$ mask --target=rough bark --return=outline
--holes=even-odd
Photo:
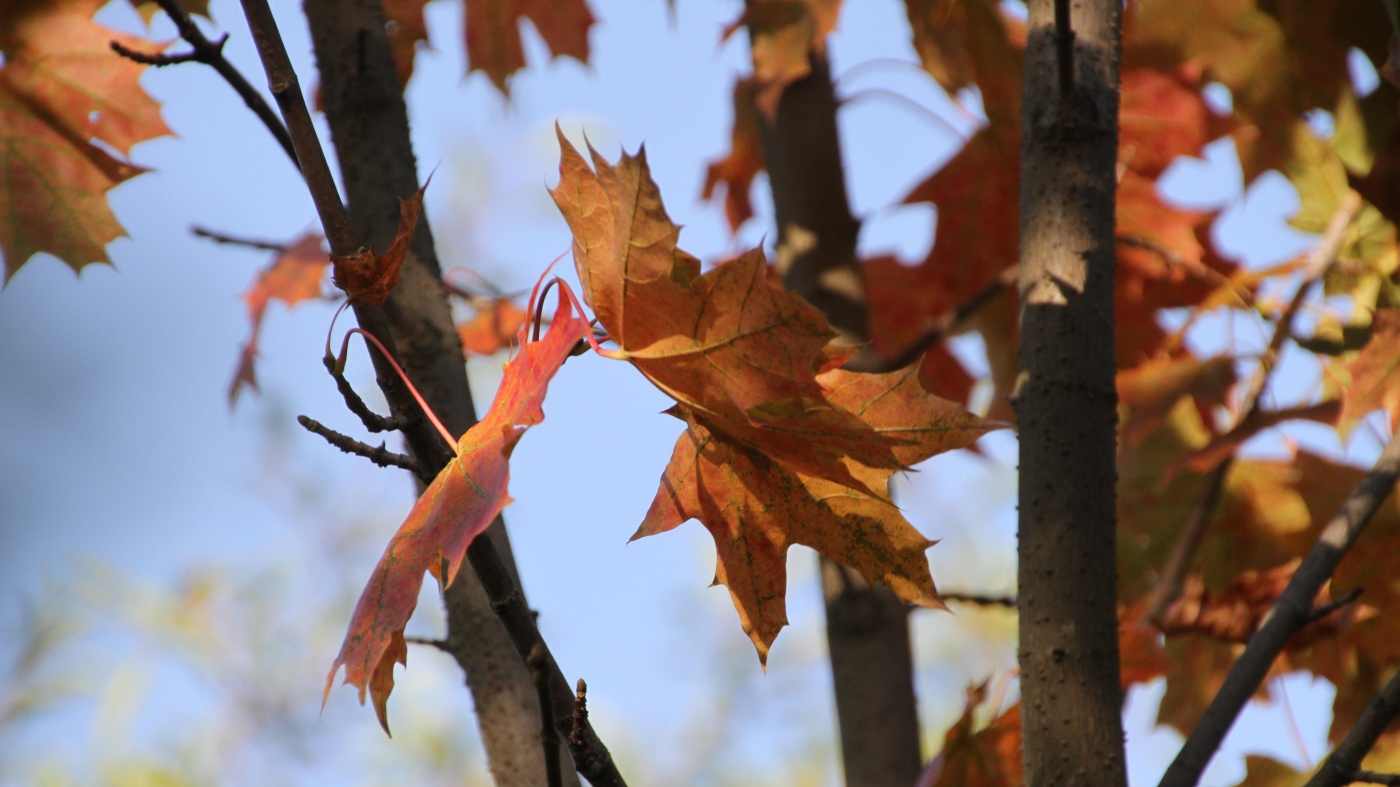
[[[860,224],[849,208],[836,120],[837,103],[825,56],[813,54],[811,75],[786,87],[773,123],[763,122],[762,142],[778,223],[777,265],[786,286],[820,308],[844,339],[857,342],[866,340],[866,303],[855,249]],[[846,783],[854,787],[912,784],[922,767],[907,608],[887,587],[869,585],[859,574],[822,558],[821,572],[827,622],[827,634]]]
[[[379,0],[307,0],[305,7],[321,79],[321,97],[334,142],[354,230],[361,244],[387,250],[397,230],[400,198],[409,197],[420,184],[410,139],[406,108],[396,79]],[[496,784],[532,786],[544,783],[545,767],[539,755],[540,718],[535,688],[524,663],[490,605],[474,571],[463,571],[446,593],[449,646],[464,672],[475,703],[483,743]],[[430,229],[425,216],[419,223],[398,285],[384,310],[405,371],[449,430],[459,435],[477,421],[466,377],[461,345],[453,324]],[[503,523],[498,519],[487,532],[519,584]],[[579,783],[571,767],[565,774],[565,784]]]
[[[1114,0],[1031,0],[1029,10],[1023,115],[1021,214],[1021,348],[1015,402],[1020,428],[1019,541],[1020,664],[1022,691],[1023,757],[1027,785],[1125,785],[1116,617],[1114,311],[1114,213],[1119,73],[1120,4]]]

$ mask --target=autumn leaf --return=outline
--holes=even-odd
[[[738,228],[753,215],[750,194],[753,180],[765,167],[761,138],[761,122],[756,108],[754,82],[750,79],[738,79],[734,86],[733,109],[730,150],[725,158],[710,163],[707,169],[701,199],[713,200],[717,186],[724,186],[726,216],[731,232],[737,232]]]
[[[911,26],[914,46],[926,71],[951,95],[975,83],[982,96],[982,104],[990,125],[997,126],[1019,124],[1024,40],[1023,25],[1003,14],[999,5],[991,0],[906,0],[906,9]]]
[[[1247,776],[1242,783],[1255,787],[1296,787],[1308,774],[1298,772],[1292,767],[1273,759],[1260,755],[1247,755],[1245,759]]]
[[[474,355],[491,355],[502,349],[515,346],[518,342],[520,329],[526,322],[528,315],[510,297],[488,298],[472,319],[457,324],[457,330],[465,352]]]
[[[605,354],[630,361],[658,388],[709,423],[771,455],[779,455],[805,472],[859,488],[863,485],[844,464],[847,457],[874,467],[901,469],[887,437],[877,434],[852,414],[830,404],[816,376],[827,359],[825,348],[834,336],[823,315],[800,297],[772,286],[761,251],[755,250],[701,274],[699,261],[676,247],[679,228],[669,220],[648,170],[644,152],[610,165],[593,152],[596,175],[561,134],[561,181],[552,194],[573,231],[575,261],[587,300],[618,349]]]
[[[387,251],[380,256],[371,249],[361,249],[353,255],[332,258],[334,263],[334,284],[345,292],[351,301],[383,306],[397,284],[402,264],[408,252],[422,207],[425,184],[408,200],[400,200],[401,216],[396,236]]]
[[[329,255],[322,249],[323,237],[317,233],[307,233],[278,252],[271,264],[259,273],[252,285],[241,296],[247,308],[251,329],[249,337],[240,351],[239,362],[228,392],[230,407],[235,403],[243,387],[258,388],[254,366],[263,318],[270,301],[278,300],[290,307],[306,300],[321,297],[325,268],[330,262]]]
[[[1162,359],[1120,372],[1116,378],[1120,409],[1120,440],[1135,444],[1157,429],[1182,397],[1190,395],[1201,409],[1203,415],[1215,407],[1223,405],[1226,394],[1236,381],[1235,362],[1231,356],[1217,356],[1203,361],[1190,354],[1178,358]]]
[[[153,0],[130,0],[130,3],[148,26],[155,14],[161,10],[159,4]],[[208,0],[181,0],[180,5],[188,13],[193,15],[197,14],[209,18]]]
[[[1235,131],[1239,123],[1235,118],[1218,115],[1205,101],[1202,90],[1205,85],[1199,63],[1188,62],[1172,70],[1149,68],[1126,68],[1122,74],[1122,101],[1120,109],[1120,160],[1132,171],[1149,178],[1158,178],[1174,160],[1181,156],[1199,156],[1207,143]]]
[[[1302,124],[1303,115],[1314,108],[1333,112],[1342,94],[1351,89],[1346,53],[1353,45],[1371,54],[1376,64],[1385,60],[1374,55],[1384,49],[1389,23],[1381,9],[1340,2],[1309,3],[1223,0],[1210,3],[1132,2],[1124,21],[1124,71],[1138,66],[1170,71],[1192,62],[1204,63],[1206,80],[1220,82],[1231,91],[1234,110],[1250,127],[1251,135],[1235,135],[1246,182],[1290,159],[1295,128]]]
[[[1400,309],[1382,309],[1373,315],[1371,338],[1355,359],[1345,366],[1351,377],[1349,384],[1342,387],[1342,409],[1338,421],[1338,431],[1346,436],[1363,417],[1378,409],[1386,409],[1392,429],[1400,422]]]
[[[871,468],[849,460],[850,471],[873,493],[808,474],[787,465],[784,455],[769,456],[717,428],[680,405],[670,412],[686,422],[688,428],[678,441],[655,498],[634,539],[671,530],[693,517],[712,533],[718,553],[715,583],[728,587],[742,625],[764,662],[774,639],[786,624],[786,552],[792,544],[803,544],[860,573],[868,581],[886,584],[905,602],[942,609],[924,553],[933,543],[910,526],[888,496],[888,483],[895,470]],[[821,376],[833,404],[846,407],[877,431],[902,438],[897,451],[900,460],[910,465],[941,452],[966,446],[999,425],[973,416],[955,404],[929,395],[919,383],[917,366],[885,375],[864,375],[836,369]]]
[[[1168,472],[1173,472],[1183,465],[1199,471],[1208,471],[1236,452],[1249,439],[1266,430],[1290,421],[1303,420],[1326,424],[1336,423],[1340,409],[1340,403],[1336,400],[1329,400],[1317,403],[1265,411],[1255,410],[1243,421],[1206,445],[1189,454]]]
[[[109,262],[104,246],[123,234],[106,201],[106,191],[144,170],[108,151],[127,156],[135,143],[170,133],[160,116],[159,106],[137,83],[146,66],[118,57],[109,46],[113,40],[137,49],[151,48],[149,43],[96,24],[91,17],[104,3],[100,0],[65,0],[49,3],[7,3],[0,6],[0,52],[5,60],[0,72],[0,168],[4,185],[0,189],[0,248],[5,258],[5,282],[37,252],[53,253],[76,271],[93,262]]]
[[[754,71],[752,79],[755,106],[771,122],[776,116],[780,99],[787,86],[811,74],[811,56],[824,52],[825,38],[835,28],[843,0],[757,0],[747,4],[741,16],[726,28],[724,35],[726,39],[740,28],[748,28]]]
[[[890,588],[906,602],[940,607],[924,551],[931,543],[905,521],[889,498],[888,481],[892,474],[939,452],[965,446],[998,425],[972,416],[956,404],[930,395],[920,384],[917,366],[887,375],[865,376],[834,369],[850,352],[828,344],[834,335],[821,314],[799,297],[771,285],[761,253],[756,250],[701,274],[698,260],[676,247],[679,229],[667,216],[643,155],[624,156],[613,166],[592,152],[594,170],[561,135],[561,180],[552,194],[574,233],[574,256],[586,297],[617,349],[602,354],[629,361],[678,404],[669,413],[686,422],[653,503],[635,537],[665,532],[695,517],[713,533],[719,557],[715,580],[729,588],[743,625],[763,660],[786,619],[786,551],[793,544],[804,544]]]
[[[1254,634],[1265,615],[1285,589],[1301,562],[1301,557],[1264,571],[1244,571],[1223,592],[1208,591],[1198,575],[1188,577],[1178,598],[1165,609],[1158,624],[1162,632],[1170,636],[1191,633],[1206,635],[1222,642],[1244,644]],[[1289,649],[1303,648],[1321,638],[1335,636],[1357,622],[1375,616],[1376,610],[1368,605],[1353,603],[1336,608],[1316,620],[1311,621],[1290,640]],[[1331,602],[1330,581],[1320,588],[1313,608],[1321,607]]]
[[[386,32],[401,89],[406,87],[413,73],[415,57],[420,46],[427,44],[428,34],[423,8],[428,0],[382,0],[386,23]]]
[[[588,33],[595,20],[585,0],[466,0],[465,32],[469,71],[483,71],[503,94],[509,95],[508,79],[525,65],[520,26],[522,19],[529,19],[554,56],[570,56],[586,64],[589,56]]]
[[[542,339],[524,345],[519,356],[507,364],[494,402],[484,418],[465,433],[457,443],[456,455],[422,494],[380,559],[355,608],[344,643],[328,674],[322,703],[328,698],[336,673],[345,666],[345,683],[357,686],[362,705],[367,691],[371,694],[381,726],[388,732],[386,703],[393,686],[393,664],[407,664],[403,630],[415,607],[425,572],[431,572],[444,589],[453,583],[468,547],[510,501],[507,490],[510,455],[526,429],[544,420],[542,405],[548,384],[581,339],[591,333],[589,322],[574,311],[572,299],[562,292],[551,325]]]
[[[943,748],[927,767],[917,783],[921,787],[1017,787],[1023,783],[1021,755],[1021,717],[1019,703],[1013,704],[984,726],[977,725],[978,710],[986,703],[986,683],[968,690],[964,713],[945,734]]]

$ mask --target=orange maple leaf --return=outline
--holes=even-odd
[[[1344,386],[1341,393],[1342,409],[1338,421],[1338,430],[1345,436],[1366,415],[1378,409],[1385,409],[1393,429],[1400,421],[1400,309],[1380,309],[1373,314],[1371,338],[1354,360],[1346,365],[1351,377],[1350,385]]]
[[[416,54],[421,44],[427,44],[428,34],[424,13],[427,0],[383,0],[383,8],[387,24],[386,31],[401,89],[405,87],[412,76]]]
[[[734,85],[733,110],[730,151],[724,158],[710,163],[707,169],[701,199],[712,200],[717,186],[723,185],[725,192],[725,204],[726,216],[731,232],[737,232],[738,228],[753,215],[750,194],[753,180],[765,167],[761,138],[761,123],[755,101],[755,86],[752,79],[738,79]]]
[[[915,787],[1017,787],[1024,783],[1021,760],[1021,714],[1018,702],[998,714],[990,723],[978,728],[976,723],[977,711],[986,699],[987,687],[984,683],[968,690],[964,713],[946,733],[942,750],[929,764],[917,782]]]
[[[680,229],[668,219],[642,153],[611,165],[593,152],[595,172],[561,135],[561,180],[553,195],[574,233],[574,258],[589,302],[618,349],[603,354],[629,361],[679,404],[669,412],[686,423],[652,505],[635,537],[660,533],[695,517],[713,533],[719,555],[716,581],[729,587],[743,626],[763,659],[785,623],[786,550],[802,543],[890,587],[907,602],[941,607],[924,553],[931,543],[906,522],[888,497],[889,476],[938,452],[964,446],[998,425],[972,416],[956,404],[929,395],[919,383],[916,366],[888,375],[866,376],[833,369],[849,353],[828,345],[834,334],[818,312],[798,296],[770,285],[761,253],[756,250],[701,274],[698,260],[675,247]]]
[[[476,355],[492,355],[500,350],[517,344],[520,330],[528,318],[527,313],[508,297],[488,299],[472,319],[457,324],[456,327],[465,353]]]
[[[432,573],[444,589],[453,583],[469,545],[508,504],[509,457],[526,429],[544,420],[542,405],[548,384],[578,343],[592,332],[588,321],[576,313],[571,297],[561,291],[552,323],[542,339],[524,345],[519,356],[507,364],[495,400],[484,418],[459,438],[456,455],[425,490],[389,544],[358,601],[343,644],[328,674],[322,704],[328,696],[339,668],[345,666],[345,683],[358,687],[361,704],[369,690],[380,722],[388,733],[386,702],[394,685],[393,665],[406,663],[407,651],[402,632],[415,607],[425,571]]]
[[[109,153],[108,148],[127,156],[134,143],[171,133],[160,117],[159,106],[137,83],[146,66],[119,57],[109,48],[112,41],[140,49],[150,44],[94,23],[92,17],[104,0],[60,0],[56,2],[0,3],[0,51],[5,59],[0,71],[0,177],[0,248],[5,256],[5,282],[38,251],[52,253],[75,270],[94,262],[109,262],[104,246],[123,232],[104,199],[107,190],[145,170]]]
[[[397,285],[402,264],[408,252],[422,207],[425,184],[410,199],[400,199],[401,217],[396,236],[387,251],[381,255],[370,249],[362,249],[350,256],[334,257],[334,282],[353,301],[382,306]]]
[[[861,488],[844,463],[846,456],[876,467],[902,468],[891,450],[892,441],[876,433],[850,413],[828,403],[816,376],[829,359],[825,350],[834,335],[822,314],[800,297],[770,285],[762,253],[757,249],[701,275],[699,260],[675,247],[680,228],[669,220],[647,168],[644,151],[612,166],[593,152],[596,175],[561,134],[561,181],[552,194],[574,233],[574,254],[586,300],[619,349],[606,354],[632,362],[651,382],[689,410],[768,453],[782,456],[808,473]]]
[[[323,237],[318,233],[307,233],[278,252],[271,265],[260,272],[254,282],[241,296],[247,307],[251,329],[249,337],[240,351],[239,362],[228,392],[229,403],[233,405],[244,386],[257,390],[254,365],[263,318],[271,300],[279,300],[289,307],[301,302],[321,296],[325,268],[330,262],[329,255],[322,249]]]
[[[520,19],[529,19],[555,57],[569,56],[587,64],[589,53],[588,33],[595,20],[585,0],[466,0],[465,37],[470,71],[482,70],[503,94],[509,95],[508,78],[525,66],[520,27]]]

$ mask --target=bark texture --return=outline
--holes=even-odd
[[[1023,760],[1027,785],[1125,785],[1116,616],[1114,310],[1114,233],[1119,71],[1120,3],[1115,0],[1059,0],[1074,32],[1056,28],[1056,1],[1031,0],[1029,12],[1022,127],[1021,254],[1021,348],[1015,401],[1020,433],[1019,528],[1020,669],[1022,690]],[[1073,54],[1069,65],[1056,56]]]
[[[388,248],[397,230],[400,199],[410,196],[420,184],[410,139],[407,112],[396,78],[379,0],[306,0],[305,7],[320,75],[321,97],[334,142],[354,230],[360,243],[381,251]],[[545,766],[540,756],[539,739],[542,727],[535,687],[525,665],[490,604],[474,571],[462,571],[446,594],[449,648],[467,675],[491,772],[498,785],[530,787],[545,783]],[[427,216],[421,217],[398,285],[384,309],[403,368],[451,433],[460,435],[478,420],[467,381],[460,341],[455,331]],[[519,583],[503,523],[499,518],[486,532]],[[576,772],[566,767],[564,785],[578,785]]]
[[[867,338],[867,308],[855,249],[860,225],[849,207],[836,122],[837,103],[826,57],[813,54],[811,75],[786,87],[773,122],[762,123],[763,151],[772,189],[778,226],[777,265],[787,287],[818,307],[846,341],[861,342]],[[907,608],[886,586],[871,586],[859,574],[822,557],[821,572],[827,622],[827,634],[846,783],[852,787],[878,787],[914,783],[922,765]]]

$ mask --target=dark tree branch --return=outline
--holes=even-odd
[[[205,62],[208,60],[197,50],[192,50],[188,52],[172,54],[162,53],[145,53],[129,48],[118,41],[114,40],[109,43],[110,48],[119,55],[135,62],[156,67],[162,67],[189,62]],[[212,46],[218,50],[222,49],[228,38],[227,33],[216,42],[212,42]]]
[[[1015,596],[997,596],[981,594],[974,594],[955,592],[940,592],[939,597],[942,601],[968,604],[986,607],[1002,607],[1010,609],[1016,609],[1018,603]]]
[[[359,247],[351,230],[348,217],[318,138],[308,109],[304,101],[298,79],[285,49],[273,16],[266,0],[243,0],[243,7],[261,59],[267,74],[269,88],[285,120],[295,161],[299,163],[334,255],[344,257],[352,256]],[[383,342],[389,337],[371,331]]]
[[[1400,671],[1397,671],[1375,697],[1343,741],[1327,758],[1305,787],[1338,787],[1354,782],[1400,785],[1400,776],[1374,773],[1360,770],[1361,762],[1374,746],[1379,737],[1400,713]]]
[[[348,409],[359,418],[369,432],[375,433],[404,430],[421,420],[416,413],[397,416],[381,416],[371,410],[353,388],[342,372],[337,372],[335,359],[328,356],[322,360],[328,371],[334,379]]]
[[[1277,366],[1277,360],[1286,341],[1292,336],[1294,322],[1310,292],[1335,262],[1347,228],[1361,207],[1360,196],[1352,191],[1331,219],[1322,239],[1310,254],[1308,266],[1303,279],[1276,325],[1241,405],[1239,418],[1231,431],[1236,432],[1252,428],[1256,418],[1260,417],[1259,402]],[[1160,580],[1155,586],[1146,614],[1147,619],[1156,622],[1180,594],[1184,580],[1204,539],[1206,529],[1219,503],[1225,479],[1235,460],[1233,452],[1219,462],[1209,475],[1190,517],[1181,530]]]
[[[277,242],[239,237],[198,226],[193,226],[189,229],[193,235],[211,240],[220,244],[231,245],[275,252],[285,251],[286,244]]]
[[[1350,779],[1346,782],[1342,782],[1339,784],[1354,783],[1360,783],[1385,785],[1389,787],[1400,787],[1400,774],[1388,774],[1365,770],[1358,769],[1352,773]]]
[[[266,0],[242,0],[274,97],[282,111],[307,183],[334,255],[347,256],[359,248],[313,127],[295,75]],[[532,613],[518,590],[514,576],[489,538],[476,538],[467,551],[467,557],[519,657],[521,666],[536,644],[543,647],[549,687],[557,707],[568,707],[574,695],[543,641]],[[589,725],[584,725],[575,755],[575,767],[597,787],[625,785],[608,752]],[[454,454],[434,431],[418,419],[404,433],[423,470],[435,476]],[[379,383],[397,417],[419,413],[415,403],[384,358],[371,352]],[[391,354],[398,355],[382,309],[357,303],[354,310],[361,327],[379,339]],[[572,731],[573,715],[555,719],[556,728]],[[460,644],[449,637],[447,649],[457,651]]]
[[[1185,578],[1204,539],[1207,527],[1215,512],[1223,492],[1224,482],[1235,458],[1231,454],[1215,466],[1206,479],[1205,484],[1186,522],[1180,530],[1159,580],[1155,585],[1145,615],[1148,621],[1159,623],[1166,609],[1180,596]]]
[[[432,647],[444,651],[448,651],[448,643],[444,640],[424,637],[410,636],[405,636],[405,642]]]
[[[1354,588],[1354,589],[1331,601],[1317,607],[1310,614],[1307,622],[1311,623],[1321,620],[1341,608],[1350,605],[1360,598],[1363,593],[1364,588]]]
[[[1309,622],[1317,593],[1381,505],[1391,493],[1400,474],[1400,439],[1392,438],[1373,468],[1355,489],[1324,530],[1231,669],[1219,691],[1190,735],[1160,783],[1160,787],[1188,787],[1195,785],[1244,705],[1263,682],[1276,658],[1293,635]]]
[[[554,714],[552,708],[552,697],[548,684],[548,678],[545,666],[545,647],[541,644],[536,644],[531,650],[526,661],[537,689],[542,719],[541,739],[546,775],[546,784],[550,787],[560,787],[562,778],[560,766],[560,738],[554,722]]]
[[[489,538],[476,538],[468,549],[467,557],[479,577],[487,595],[522,659],[527,659],[537,645],[543,648],[543,657],[553,708],[570,708],[574,701],[574,695],[538,630],[534,614],[518,591],[514,580]],[[584,716],[579,730],[575,730],[575,714],[569,713],[554,718],[555,727],[569,736],[575,767],[594,787],[623,787],[625,783],[606,749]]]
[[[155,0],[158,6],[167,13],[182,38],[192,46],[192,51],[175,55],[145,54],[133,51],[116,41],[111,42],[110,47],[119,54],[135,61],[159,67],[186,62],[198,62],[210,66],[238,93],[248,107],[268,129],[296,166],[297,156],[288,131],[276,114],[252,85],[224,56],[222,50],[228,38],[227,33],[216,41],[210,41],[200,30],[189,14],[182,8],[177,0]]]
[[[381,467],[398,467],[421,475],[421,470],[418,463],[413,458],[387,450],[386,446],[383,442],[379,447],[374,447],[333,430],[306,416],[300,414],[296,420],[305,429],[324,438],[328,443],[344,452],[364,457]]]

